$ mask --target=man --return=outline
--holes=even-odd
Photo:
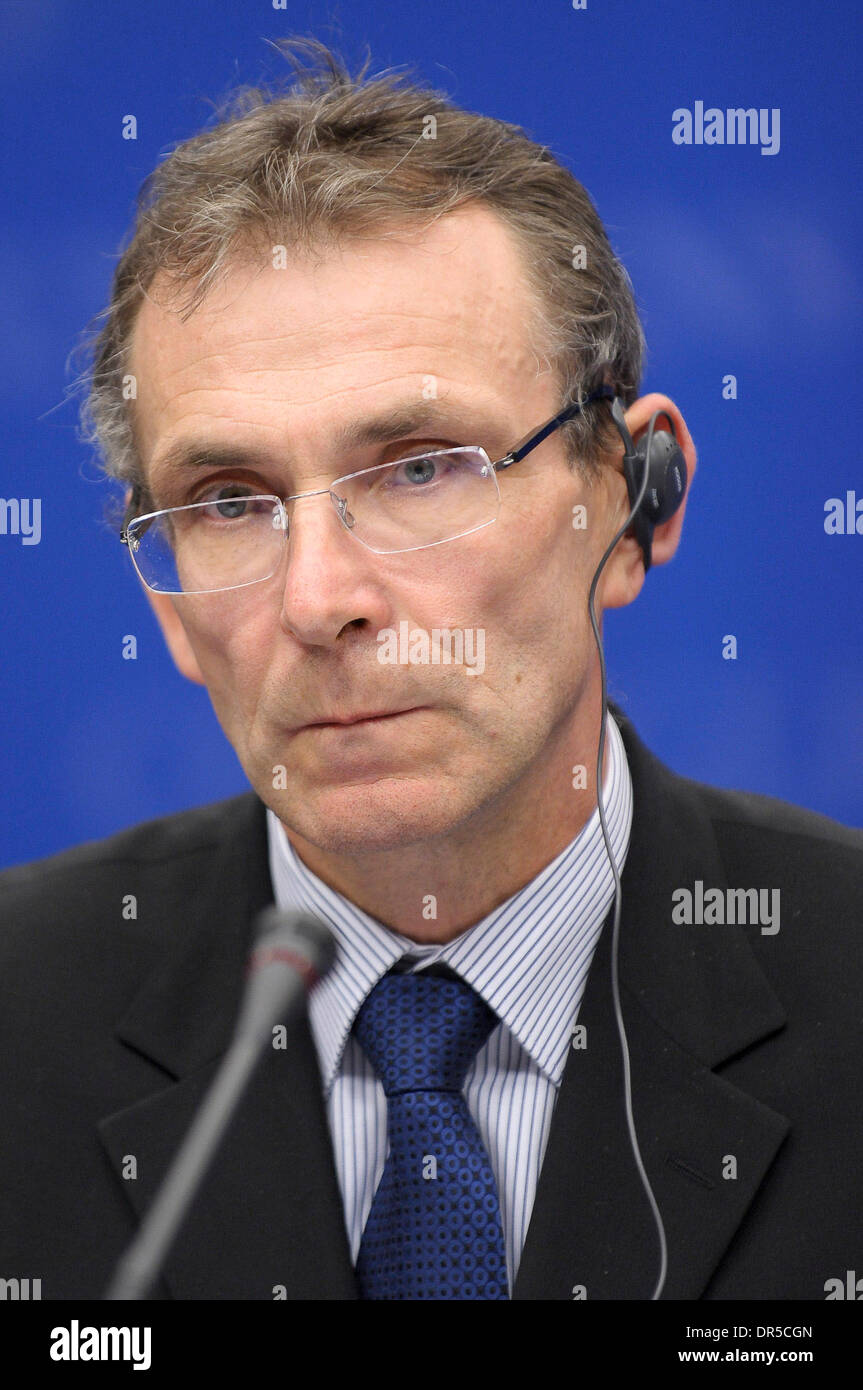
[[[119,268],[94,364],[90,414],[110,472],[126,485],[123,536],[180,672],[205,686],[254,791],[3,874],[3,1273],[41,1276],[44,1298],[98,1297],[149,1205],[231,1039],[255,917],[269,903],[310,910],[330,925],[339,948],[335,967],[311,995],[310,1018],[273,1042],[162,1273],[156,1296],[177,1299],[463,1299],[824,1298],[828,1281],[860,1266],[859,919],[863,835],[767,797],[719,791],[676,776],[649,753],[619,709],[606,716],[602,781],[607,848],[596,797],[604,682],[587,601],[596,574],[595,614],[636,600],[649,565],[669,562],[679,544],[686,497],[644,537],[623,464],[663,426],[681,489],[695,474],[695,450],[679,409],[666,395],[638,396],[642,338],[628,285],[584,189],[525,135],[385,77],[355,84],[317,44],[324,65],[283,98],[259,93],[160,165]],[[614,972],[614,859],[622,877],[618,975]]]

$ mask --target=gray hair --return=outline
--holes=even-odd
[[[114,271],[109,304],[91,325],[81,418],[83,439],[99,449],[108,475],[147,490],[137,453],[131,402],[123,398],[130,344],[138,309],[158,272],[180,293],[179,313],[185,321],[231,264],[252,258],[266,242],[314,253],[344,234],[386,235],[387,229],[429,223],[467,203],[478,202],[493,210],[510,230],[523,260],[525,284],[536,321],[525,326],[535,355],[554,373],[560,388],[560,408],[583,397],[603,379],[630,405],[638,394],[645,344],[629,277],[613,251],[588,192],[550,152],[530,139],[521,127],[457,108],[446,95],[387,71],[365,80],[370,57],[353,79],[341,59],[316,38],[293,38],[276,44],[294,71],[285,91],[240,87],[216,111],[216,124],[177,145],[140,187],[135,225]],[[567,457],[589,480],[596,477],[604,456],[618,443],[607,407],[593,406],[562,428]]]

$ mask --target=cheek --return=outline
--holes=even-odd
[[[511,528],[505,553],[488,557],[484,583],[484,597],[510,642],[524,652],[543,652],[553,661],[556,648],[565,652],[588,626],[587,599],[591,574],[585,532],[573,530],[569,503],[556,500],[524,517],[521,526]]]
[[[220,722],[228,729],[240,714],[246,720],[255,707],[270,664],[269,655],[277,626],[271,613],[256,609],[247,599],[226,596],[220,600],[217,608],[195,608],[185,620],[185,627]]]

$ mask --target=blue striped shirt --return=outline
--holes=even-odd
[[[592,957],[615,892],[596,808],[578,836],[527,885],[455,939],[443,945],[421,945],[382,925],[318,878],[299,859],[274,813],[267,812],[271,877],[278,906],[312,911],[329,925],[337,941],[337,962],[310,997],[310,1024],[319,1059],[350,1248],[356,1262],[364,1227],[387,1156],[387,1103],[382,1086],[351,1031],[357,1012],[374,985],[396,962],[409,955],[419,968],[444,961],[478,992],[500,1019],[466,1075],[465,1102],[488,1152],[498,1188],[511,1292],[516,1278],[555,1105]],[[609,835],[621,873],[628,849],[633,809],[632,785],[623,742],[612,715],[607,720],[604,798]]]

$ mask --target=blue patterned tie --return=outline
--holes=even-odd
[[[420,973],[390,973],[379,981],[358,1013],[353,1030],[383,1084],[388,1101],[389,1153],[364,1231],[357,1264],[361,1295],[365,1299],[507,1300],[508,1296],[506,1261],[496,1184],[487,1154],[461,1093],[470,1063],[498,1020],[493,1012],[465,981]]]

